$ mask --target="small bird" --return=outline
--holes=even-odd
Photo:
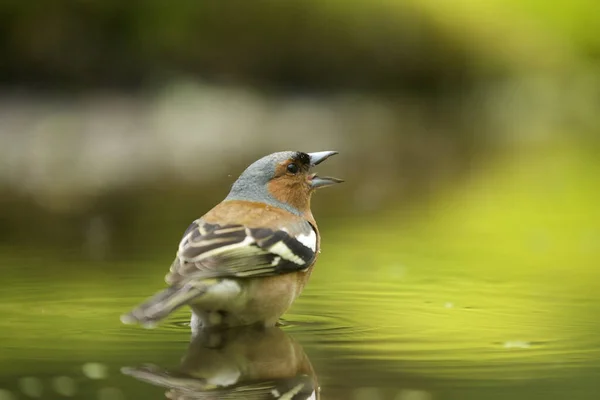
[[[274,326],[300,294],[309,278],[320,251],[320,235],[310,207],[311,197],[316,189],[343,182],[337,178],[317,176],[311,169],[338,152],[334,151],[307,153],[296,151],[285,151],[268,155],[251,164],[235,182],[226,198],[202,217],[194,221],[184,233],[175,258],[165,279],[168,287],[120,318],[127,325],[137,323],[150,328],[177,309],[187,304],[192,308],[192,330],[210,327],[228,327],[260,324],[266,327]]]
[[[315,400],[320,398],[319,382],[309,359],[299,343],[278,327],[265,328],[256,326],[246,326],[222,330],[203,330],[193,338],[178,368],[168,370],[153,364],[146,364],[135,367],[125,367],[121,369],[122,373],[144,382],[169,389],[164,396],[170,399],[184,400],[201,399],[218,399]]]

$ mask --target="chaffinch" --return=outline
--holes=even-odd
[[[179,368],[174,371],[165,370],[155,365],[147,364],[137,367],[127,367],[122,369],[123,373],[145,382],[170,389],[166,392],[166,398],[179,400],[196,399],[222,399],[315,400],[320,397],[318,381],[311,364],[302,347],[287,334],[277,327],[264,328],[253,326],[249,327],[245,326],[224,330],[203,330],[193,338]]]
[[[175,258],[165,279],[169,286],[120,318],[125,323],[138,323],[150,327],[187,303],[192,308],[192,327],[237,326],[256,324],[273,327],[302,291],[311,274],[320,250],[320,235],[310,207],[311,196],[316,189],[343,182],[336,178],[318,176],[311,172],[312,168],[338,152],[332,151],[309,153],[288,151],[270,154],[251,164],[235,182],[226,198],[202,217],[194,221],[184,233]]]

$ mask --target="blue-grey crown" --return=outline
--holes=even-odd
[[[274,177],[277,165],[286,160],[299,157],[306,153],[291,151],[285,151],[270,154],[261,158],[250,165],[240,176],[234,183],[228,195],[225,200],[240,200],[261,202],[281,208],[285,209],[295,214],[300,214],[300,212],[289,205],[281,202],[274,198],[268,191],[268,183]]]

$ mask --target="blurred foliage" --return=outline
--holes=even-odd
[[[440,2],[433,0],[411,0],[411,3],[419,4],[436,22],[448,34],[476,49],[485,56],[480,59],[484,61],[495,60],[500,65],[524,68],[539,68],[557,71],[583,60],[593,62],[597,69],[600,59],[600,38],[598,34],[600,18],[600,4],[593,0],[558,1],[550,2],[540,0],[514,1],[492,0],[483,2],[475,0],[460,0],[449,2]]]
[[[465,72],[464,55],[433,30],[422,27],[428,23],[411,7],[380,3],[258,0],[250,2],[241,0],[225,1],[212,0],[198,1],[181,0],[167,3],[160,1],[134,2],[100,1],[3,2],[0,8],[0,49],[5,56],[0,68],[6,82],[23,81],[30,83],[80,87],[103,85],[135,86],[182,73],[199,74],[222,82],[263,84],[268,86],[321,89],[334,88],[398,89],[412,85],[422,89],[439,89],[457,82]]]
[[[591,0],[545,2],[537,0],[520,1],[434,0],[382,1],[252,1],[234,0],[117,2],[95,0],[31,2],[8,0],[0,4],[0,81],[6,85],[34,89],[49,86],[58,89],[128,88],[157,86],[186,75],[240,86],[249,85],[259,88],[287,88],[294,97],[301,90],[372,91],[375,98],[385,92],[388,102],[365,101],[375,111],[363,121],[343,120],[347,135],[335,138],[346,153],[362,162],[347,163],[344,175],[352,177],[345,189],[314,202],[337,206],[321,208],[334,215],[377,210],[416,200],[482,164],[504,150],[503,136],[519,141],[547,139],[558,129],[566,136],[588,134],[584,146],[597,139],[600,86],[600,3]],[[229,184],[216,176],[192,189],[163,170],[147,180],[113,188],[95,188],[80,198],[61,190],[70,183],[91,178],[84,173],[68,175],[81,153],[67,144],[82,143],[87,123],[99,132],[112,126],[75,117],[89,111],[60,104],[32,127],[16,124],[31,136],[20,144],[43,160],[33,166],[13,163],[23,170],[8,174],[13,182],[22,183],[20,177],[44,168],[46,156],[57,176],[38,175],[44,180],[42,194],[29,196],[10,186],[0,187],[0,237],[7,243],[39,243],[38,248],[87,243],[89,231],[109,229],[115,253],[128,253],[141,233],[178,231],[190,218],[219,200]],[[213,114],[230,112],[226,98],[202,88],[156,102],[171,100],[171,107],[132,107],[132,113],[151,114],[158,109],[172,119],[180,119],[181,104],[207,108]],[[127,120],[122,116],[120,130],[147,129],[143,124],[159,125],[163,120],[142,118]],[[342,120],[344,102],[314,105],[334,115],[327,122]],[[248,103],[247,107],[267,108],[280,100],[275,96]],[[399,116],[392,126],[381,126],[381,113]],[[60,157],[50,157],[42,149],[61,147]],[[253,157],[244,156],[244,161],[236,160],[237,172]],[[265,118],[264,113],[248,114],[255,119]],[[164,123],[167,128],[181,130],[181,126]],[[271,146],[266,138],[262,148]]]
[[[456,0],[449,3],[431,0],[383,1],[223,1],[125,2],[92,0],[31,2],[8,0],[0,3],[0,78],[4,84],[35,89],[46,86],[62,89],[151,87],[187,74],[218,82],[267,88],[318,90],[354,91],[362,90],[388,93],[388,103],[363,102],[375,110],[362,121],[344,120],[345,137],[336,139],[348,156],[362,160],[345,164],[342,174],[350,180],[345,188],[315,201],[316,210],[333,216],[377,210],[423,200],[423,196],[486,162],[505,149],[500,137],[509,136],[517,141],[551,137],[553,131],[562,130],[566,136],[592,132],[583,144],[587,146],[597,137],[599,96],[600,4],[593,0],[542,2]],[[60,104],[49,118],[32,127],[31,140],[22,142],[62,167],[52,180],[41,173],[47,193],[28,196],[9,186],[0,187],[0,238],[6,243],[38,243],[35,247],[86,247],[90,236],[109,237],[113,254],[129,254],[138,240],[162,242],[163,236],[150,237],[146,232],[167,232],[170,238],[200,212],[221,199],[229,184],[216,175],[192,188],[164,170],[149,179],[114,188],[95,189],[79,198],[67,192],[71,166],[80,154],[66,145],[81,142],[88,120],[75,118],[86,108],[64,112],[67,106]],[[216,115],[220,101],[205,97],[218,96],[202,87],[174,97],[162,113],[180,120],[181,104],[207,108]],[[338,123],[345,104],[334,101],[313,106],[328,111]],[[139,118],[126,121],[127,129],[163,121]],[[265,149],[233,162],[230,171],[237,171]],[[381,112],[399,116],[394,126],[382,126]],[[43,148],[61,147],[61,161],[43,154]],[[248,105],[263,108],[278,102],[277,96]],[[151,104],[145,112],[152,114],[158,106]],[[17,163],[27,175],[29,167]],[[13,173],[14,182],[25,182]],[[270,147],[267,138],[261,148]],[[32,170],[44,167],[41,161]],[[144,108],[133,108],[132,115]],[[170,130],[179,128],[165,123]]]
[[[600,7],[595,0],[555,1],[491,1],[463,0],[448,2],[433,0],[382,1],[300,0],[285,1],[265,0],[254,1],[230,0],[121,2],[113,0],[84,0],[31,2],[7,0],[0,4],[0,72],[3,83],[26,82],[36,87],[43,86],[84,88],[101,86],[134,87],[167,79],[174,74],[197,74],[222,82],[260,84],[264,86],[321,89],[411,90],[422,93],[464,89],[481,74],[498,74],[516,67],[559,69],[583,58],[598,64],[600,49],[599,21]]]

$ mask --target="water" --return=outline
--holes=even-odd
[[[188,312],[184,309],[154,330],[121,325],[118,315],[145,296],[152,280],[149,276],[142,285],[124,265],[111,265],[100,272],[97,264],[88,266],[93,273],[73,270],[77,265],[65,265],[73,272],[66,280],[52,279],[52,273],[40,273],[44,260],[31,260],[3,291],[0,327],[1,357],[0,399],[21,398],[85,398],[108,399],[163,398],[167,389],[147,382],[157,379],[139,375],[151,363],[155,375],[182,372],[187,379],[177,379],[175,387],[210,388],[200,379],[218,375],[233,376],[240,366],[271,364],[271,371],[248,373],[255,379],[273,379],[274,373],[290,378],[299,371],[313,371],[324,399],[505,399],[558,398],[595,399],[600,371],[599,301],[584,290],[588,279],[579,279],[580,291],[570,291],[558,282],[550,286],[548,281],[486,278],[484,274],[470,278],[458,277],[455,270],[448,269],[432,274],[432,266],[392,266],[397,275],[352,270],[338,274],[334,282],[317,270],[305,293],[289,312],[277,332],[241,334],[212,347],[189,342]],[[304,370],[297,364],[304,355],[308,360]],[[330,260],[325,256],[321,266],[324,270]],[[37,276],[28,276],[27,270],[37,270]]]

